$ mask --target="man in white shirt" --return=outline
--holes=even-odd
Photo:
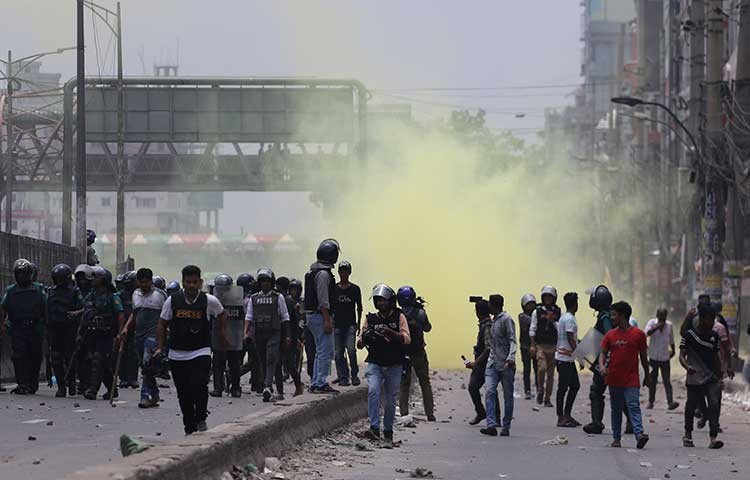
[[[224,308],[216,297],[201,291],[203,282],[200,267],[189,265],[182,269],[183,290],[167,299],[162,310],[157,334],[159,346],[154,355],[159,355],[164,348],[167,328],[169,328],[169,352],[168,356],[182,414],[185,433],[189,435],[197,431],[206,431],[208,393],[211,359],[211,336],[210,319],[214,318],[219,323],[222,339],[226,344],[226,322]]]
[[[578,309],[578,295],[573,292],[565,294],[564,299],[566,313],[561,316],[557,326],[558,332],[557,348],[555,354],[556,367],[558,372],[558,387],[556,399],[556,406],[558,418],[557,427],[577,427],[581,424],[573,418],[571,414],[574,401],[580,388],[580,382],[572,355],[577,346],[577,337],[578,329],[575,315]]]
[[[679,403],[673,401],[673,391],[670,379],[670,360],[675,354],[675,347],[673,335],[673,323],[667,320],[668,310],[662,307],[657,310],[656,317],[648,321],[645,328],[645,332],[649,340],[648,353],[650,368],[648,409],[653,409],[659,372],[662,376],[669,410],[673,410],[679,407]]]

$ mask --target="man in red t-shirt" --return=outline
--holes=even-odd
[[[621,447],[621,433],[623,406],[627,407],[637,444],[637,448],[642,449],[650,439],[643,431],[643,427],[639,400],[640,380],[638,368],[639,357],[645,373],[644,378],[648,378],[648,362],[646,334],[638,328],[630,326],[629,320],[632,313],[632,308],[628,303],[620,301],[612,305],[612,322],[616,328],[607,332],[602,341],[599,362],[600,370],[604,376],[610,392],[611,420],[614,440],[611,447]]]

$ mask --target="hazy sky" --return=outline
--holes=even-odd
[[[580,66],[580,0],[495,0],[473,1],[381,0],[359,1],[333,0],[269,0],[122,0],[125,75],[151,74],[154,63],[179,61],[181,75],[222,76],[294,76],[307,75],[358,78],[375,91],[374,101],[390,102],[412,99],[417,115],[427,119],[446,114],[457,106],[485,107],[492,127],[509,129],[529,139],[543,126],[543,108],[570,103],[571,84],[577,83]],[[75,44],[75,0],[44,0],[22,1],[1,0],[0,53],[12,49],[16,57]],[[114,74],[114,42],[100,22],[94,24],[87,14],[87,73]],[[75,73],[75,52],[45,59],[44,70],[62,72],[66,79]],[[416,90],[436,87],[467,87],[496,88],[488,90],[425,92]],[[114,9],[115,1],[97,0],[101,4]],[[515,112],[527,114],[525,118],[515,118]],[[554,88],[537,88],[541,85],[561,85]]]

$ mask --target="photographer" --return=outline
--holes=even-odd
[[[486,412],[481,395],[480,390],[485,382],[485,371],[488,357],[490,352],[489,347],[490,329],[492,325],[492,318],[489,304],[486,300],[480,299],[474,303],[476,316],[479,321],[476,345],[474,347],[474,361],[465,361],[466,368],[471,370],[471,374],[468,389],[472,401],[477,415],[468,423],[471,425],[476,425],[483,421],[486,417]]]
[[[417,297],[415,290],[409,286],[404,286],[398,289],[397,296],[398,304],[402,309],[407,319],[412,342],[406,349],[410,362],[410,366],[405,367],[401,381],[399,402],[401,415],[408,415],[412,373],[412,368],[418,379],[422,394],[424,409],[428,421],[432,422],[436,421],[434,414],[434,404],[432,388],[429,375],[429,362],[425,348],[424,333],[430,332],[432,328],[424,308],[425,303],[421,297]]]
[[[382,283],[374,287],[371,296],[378,313],[369,313],[364,320],[361,335],[357,342],[357,348],[362,349],[366,347],[369,351],[366,360],[368,364],[365,375],[368,382],[368,413],[370,428],[364,435],[367,439],[380,441],[380,412],[381,391],[384,399],[383,435],[386,446],[391,446],[393,442],[393,427],[395,416],[396,399],[401,378],[405,356],[404,345],[410,344],[411,340],[406,316],[396,307],[396,294],[392,288]]]

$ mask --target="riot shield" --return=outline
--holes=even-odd
[[[220,336],[220,329],[219,322],[214,321],[212,327],[212,348],[215,350],[222,350],[225,348],[230,351],[238,351],[243,349],[245,317],[243,298],[244,298],[244,291],[242,287],[238,286],[225,287],[217,285],[214,289],[214,294],[222,304],[225,310],[226,316],[226,322],[227,345],[223,347]]]
[[[591,328],[578,345],[572,355],[573,358],[580,363],[589,366],[596,365],[601,349],[601,342],[604,336],[603,334],[594,328]]]

